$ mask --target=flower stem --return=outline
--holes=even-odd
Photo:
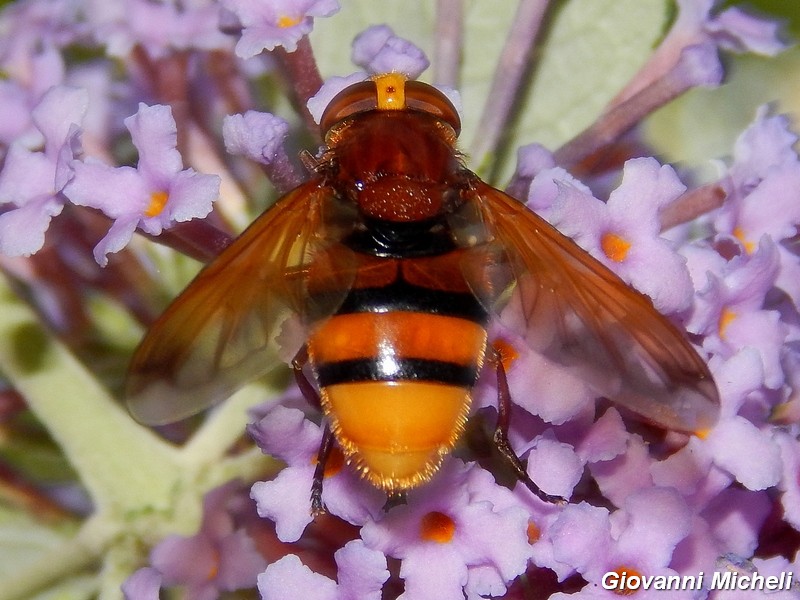
[[[296,51],[290,53],[279,47],[272,52],[278,58],[287,74],[289,82],[293,87],[297,107],[301,114],[309,130],[316,139],[320,139],[319,128],[307,108],[307,102],[319,90],[323,83],[308,37],[303,37],[298,43]]]
[[[722,206],[727,196],[725,189],[718,183],[711,183],[686,192],[664,208],[660,214],[661,231],[665,231],[680,224],[689,222],[702,215]]]
[[[219,198],[214,206],[228,223],[233,224],[237,229],[242,229],[249,224],[248,213],[248,201],[246,195],[228,168],[214,143],[198,124],[189,120],[186,124],[186,148],[187,152],[184,156],[189,165],[195,168],[202,173],[213,173],[218,175],[221,180]]]
[[[459,82],[459,74],[462,57],[464,18],[463,14],[464,4],[463,0],[438,0],[436,6],[436,30],[434,38],[433,65],[433,80],[436,85],[452,87],[457,87]]]
[[[288,155],[285,144],[281,144],[276,153],[269,164],[263,166],[264,170],[268,177],[279,193],[284,194],[301,185],[308,177],[307,172],[303,172],[293,164]]]
[[[672,69],[649,85],[622,102],[613,105],[592,125],[565,144],[554,153],[555,162],[560,166],[568,169],[616,141],[625,133],[633,128],[645,117],[692,88],[699,86],[712,86],[718,84],[721,78],[721,73],[717,68],[715,49],[709,46],[693,46],[682,51],[678,62]]]
[[[512,27],[500,56],[488,97],[469,151],[473,164],[483,166],[495,151],[507,122],[515,100],[518,96],[520,84],[528,64],[528,58],[536,40],[549,0],[521,0],[516,12]]]
[[[178,223],[169,229],[164,231],[158,236],[144,235],[155,242],[174,249],[192,258],[205,263],[209,262],[221,253],[233,240],[231,236],[207,222],[206,220],[194,219],[194,220]]]

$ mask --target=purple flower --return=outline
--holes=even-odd
[[[391,28],[386,25],[380,25],[368,28],[357,36],[353,42],[351,59],[353,63],[362,68],[368,73],[373,74],[392,72],[397,72],[405,74],[411,79],[416,79],[430,64],[423,51],[411,42],[396,36]]]
[[[758,491],[777,485],[781,474],[781,461],[780,450],[769,431],[758,426],[739,414],[748,412],[748,403],[763,386],[763,371],[758,353],[755,349],[745,348],[726,361],[715,359],[712,363],[712,372],[717,383],[721,399],[721,413],[719,422],[708,434],[704,440],[692,439],[686,447],[663,461],[657,462],[651,468],[654,482],[660,485],[669,485],[681,491],[696,511],[707,510],[707,505],[735,479],[749,490]]]
[[[109,56],[127,57],[135,47],[143,48],[151,58],[160,58],[176,50],[196,49],[215,50],[227,48],[232,43],[219,29],[219,6],[210,0],[195,0],[181,3],[172,1],[154,2],[147,0],[105,0],[101,2],[94,2],[91,10],[87,14],[95,40],[104,45]]]
[[[3,118],[0,124],[0,142],[8,144],[21,140],[25,133],[33,134],[34,138],[38,136],[31,118],[31,112],[50,88],[65,83],[66,65],[59,49],[79,40],[84,30],[78,23],[80,9],[75,2],[62,0],[29,0],[25,2],[6,3],[0,13],[0,65],[3,75],[0,85],[0,104],[3,110]]]
[[[571,237],[586,250],[617,273],[622,279],[651,298],[656,308],[662,313],[673,313],[689,307],[693,290],[684,259],[672,248],[672,244],[660,236],[659,210],[680,196],[686,189],[671,167],[659,165],[654,158],[629,160],[625,165],[622,183],[611,193],[607,203],[601,202],[582,189],[562,183],[559,187],[560,193],[546,217],[563,233]],[[660,277],[651,276],[656,268]]]
[[[65,68],[61,54],[54,47],[47,45],[43,47],[37,46],[35,51],[24,44],[19,44],[23,47],[5,48],[2,67],[10,76],[0,81],[0,104],[3,108],[4,117],[0,122],[0,143],[9,144],[16,141],[30,148],[36,147],[42,133],[37,129],[32,117],[33,111],[48,90],[64,82]]]
[[[534,440],[531,448],[527,455],[527,473],[545,493],[566,498],[571,497],[573,490],[583,475],[583,462],[572,446],[547,437],[542,436],[538,439]],[[524,456],[524,447],[521,452]]]
[[[72,175],[69,166],[78,147],[78,127],[87,108],[88,98],[85,91],[60,85],[47,92],[30,115],[39,136],[38,145],[44,149],[35,151],[30,149],[20,140],[11,145],[0,175],[0,204],[7,205],[7,210],[0,215],[0,252],[10,256],[27,256],[41,249],[44,243],[44,235],[52,217],[61,213],[64,201],[61,193]]]
[[[312,521],[310,497],[324,427],[294,386],[247,428],[258,447],[287,465],[269,481],[255,483],[248,492],[231,484],[206,494],[201,528],[194,536],[169,536],[151,549],[151,566],[137,570],[122,587],[130,600],[156,600],[162,585],[201,600],[255,585],[263,598],[380,599],[405,588],[404,599],[514,597],[526,580],[557,579],[562,590],[586,583],[575,597],[616,598],[620,592],[603,586],[607,574],[651,576],[756,568],[768,573],[797,566],[770,549],[767,523],[800,530],[800,351],[800,261],[795,245],[800,217],[800,165],[789,120],[762,110],[736,143],[732,159],[709,189],[720,190],[719,202],[680,212],[695,200],[695,183],[649,157],[600,170],[586,156],[598,156],[657,106],[694,85],[715,86],[723,79],[720,50],[774,53],[783,47],[775,26],[735,9],[716,10],[712,0],[680,0],[673,27],[637,77],[594,124],[555,153],[533,144],[519,150],[517,173],[508,190],[654,301],[659,311],[684,318],[721,394],[720,417],[714,427],[694,435],[659,431],[603,397],[605,373],[536,353],[551,324],[519,329],[520,299],[515,295],[488,332],[502,353],[512,398],[509,440],[531,477],[545,492],[573,498],[567,505],[543,502],[503,467],[500,458],[477,441],[483,427],[490,436],[499,393],[490,359],[477,388],[467,433],[434,478],[407,493],[407,502],[385,510],[386,494],[363,480],[335,447],[326,464],[322,499],[331,516]],[[277,100],[276,84],[305,99],[321,84],[309,35],[315,19],[338,11],[337,0],[21,0],[0,10],[0,108],[0,252],[28,255],[42,246],[48,223],[68,201],[97,210],[66,210],[51,253],[53,276],[49,259],[3,261],[26,275],[39,314],[77,315],[64,330],[79,356],[97,356],[88,346],[97,316],[82,306],[86,291],[107,293],[141,322],[150,318],[149,293],[130,279],[86,263],[91,223],[109,217],[110,229],[94,250],[98,264],[126,245],[137,228],[153,236],[181,221],[209,215],[221,180],[183,167],[175,123],[191,122],[186,166],[210,165],[247,203],[264,182],[221,149],[257,162],[276,189],[288,190],[300,179],[286,153],[299,129],[272,115],[250,111],[268,86],[268,100]],[[368,27],[352,43],[352,60],[363,72],[328,80],[307,106],[317,120],[336,92],[377,72],[398,71],[415,78],[429,65],[421,49],[385,26]],[[216,250],[212,228],[220,217],[235,223],[239,213],[229,210],[157,240]],[[117,525],[126,543],[110,552],[105,570],[146,542],[134,506]],[[300,314],[276,333],[281,355],[290,361],[306,337]],[[139,155],[137,164],[119,162],[126,148],[122,119],[141,101],[172,103],[188,121],[173,118],[167,105],[143,105],[125,122]],[[217,472],[251,476],[255,457],[238,442]],[[509,83],[493,85],[488,96],[520,100],[521,87]],[[223,409],[198,432],[200,442],[229,416]],[[239,509],[253,504],[264,521],[244,521]],[[436,77],[457,81],[456,66],[444,67]],[[441,48],[460,34],[439,29]],[[190,450],[212,453],[214,444],[190,444]],[[637,598],[662,598],[663,592],[639,591]],[[782,556],[796,556],[797,544],[790,540]],[[501,173],[504,152],[488,170]],[[661,227],[686,222],[663,236]],[[134,273],[138,257],[124,256]],[[464,63],[463,81],[475,75]],[[63,86],[84,85],[90,93]]]
[[[733,163],[729,169],[729,175],[734,188],[728,193],[743,194],[751,191],[772,175],[797,168],[800,161],[794,148],[799,136],[792,131],[789,117],[785,115],[770,115],[768,106],[762,106],[757,112],[754,122],[738,136],[734,146]]]
[[[741,53],[752,52],[768,56],[775,56],[787,47],[787,44],[779,39],[781,24],[776,21],[761,18],[751,15],[737,7],[731,7],[708,19],[705,25],[705,30],[717,43],[719,47],[727,50]],[[698,9],[696,15],[703,15],[707,18],[710,9],[714,3],[703,0],[699,2],[695,0]]]
[[[685,253],[691,265],[690,269],[699,287],[694,310],[687,326],[690,331],[705,335],[704,348],[723,358],[729,358],[741,348],[749,346],[758,350],[762,359],[764,382],[766,386],[776,390],[784,381],[780,350],[788,332],[787,326],[781,321],[779,313],[774,310],[763,310],[766,294],[772,289],[779,266],[777,249],[769,237],[764,236],[757,251],[751,255],[738,255],[727,262],[710,249],[690,249]]]
[[[719,388],[722,404],[720,421],[704,440],[692,438],[685,447],[667,458],[652,465],[651,471],[655,485],[668,486],[679,491],[696,514],[690,535],[676,549],[673,566],[685,573],[709,572],[719,554],[734,550],[750,557],[757,543],[758,531],[771,509],[768,497],[757,492],[777,484],[780,477],[781,461],[780,450],[769,432],[761,430],[738,414],[747,401],[763,385],[758,354],[753,349],[745,349],[729,360],[715,363],[713,373]],[[735,477],[746,489],[729,487]]]
[[[319,123],[325,110],[335,96],[347,87],[353,84],[367,79],[367,74],[363,72],[356,72],[344,77],[334,76],[327,80],[314,96],[311,97],[307,103],[307,107],[315,122]]]
[[[594,507],[584,503],[568,505],[544,531],[534,547],[535,561],[539,564],[554,569],[561,580],[571,573],[577,572],[589,583],[578,597],[616,597],[601,588],[605,575],[612,572],[645,575],[676,574],[668,568],[677,544],[688,535],[692,520],[691,513],[678,493],[668,488],[652,488],[631,494],[621,504],[621,508],[613,513],[604,508]]]
[[[186,586],[187,596],[197,600],[217,598],[220,592],[252,587],[258,574],[266,567],[262,556],[257,552],[253,541],[243,529],[237,529],[229,510],[230,503],[237,499],[238,484],[231,483],[211,491],[206,495],[203,506],[203,519],[200,530],[196,535],[188,537],[174,535],[164,538],[152,551],[150,559],[153,567],[162,576],[164,586]]]
[[[723,589],[716,590],[713,596],[713,600],[749,600],[756,595],[779,600],[794,600],[798,597],[797,576],[798,557],[791,561],[782,556],[776,556],[769,558],[756,558],[748,560],[732,553],[727,553],[717,561],[716,570],[724,575],[736,575],[740,585],[746,583],[745,577],[750,577],[756,574],[766,577],[775,577],[781,580],[791,574],[792,585],[790,590],[758,592],[744,587],[735,587],[730,585]]]
[[[352,598],[367,600],[380,600],[382,587],[390,575],[386,567],[386,557],[380,552],[367,548],[361,540],[353,540],[337,551],[334,556],[338,569],[338,583],[322,575],[315,573],[301,563],[298,557],[290,554],[271,564],[267,568],[258,578],[258,586],[262,600],[281,600],[287,598],[301,598],[311,600],[346,600]]]
[[[772,503],[767,495],[755,493],[735,487],[728,487],[712,500],[702,514],[709,527],[707,534],[717,543],[718,553],[729,552],[742,556],[753,556],[759,543],[758,534],[772,507]]]
[[[780,450],[769,433],[760,430],[744,417],[736,416],[718,424],[709,435],[707,442],[715,464],[731,473],[742,485],[751,490],[762,490],[778,485],[781,473],[781,461]]]
[[[508,328],[497,325],[493,330],[497,334],[492,337],[516,356],[507,368],[507,378],[513,402],[531,414],[539,417],[547,423],[560,424],[574,418],[583,411],[592,409],[595,395],[591,388],[575,370],[552,361],[534,352],[522,338],[513,334]],[[481,385],[474,395],[479,406],[496,406],[497,396],[494,378],[488,377],[486,382]],[[508,314],[517,308],[513,305],[504,309],[502,319],[512,319]],[[538,435],[542,431],[528,431],[528,434]],[[532,436],[525,438],[530,440]]]
[[[200,174],[191,169],[183,169],[182,159],[176,147],[177,135],[176,126],[169,107],[160,105],[152,106],[140,104],[138,112],[124,121],[140,154],[137,168],[125,166],[115,168],[93,159],[73,163],[75,177],[64,190],[64,194],[75,204],[97,208],[114,220],[109,232],[96,246],[94,252],[95,260],[102,266],[107,265],[107,254],[121,250],[130,240],[137,226],[147,233],[157,235],[174,223],[208,215],[219,193],[220,177]]]
[[[594,421],[576,445],[575,451],[584,462],[594,462],[610,460],[621,454],[627,449],[629,434],[621,417],[617,410],[610,408]]]
[[[338,0],[273,0],[269,2],[258,0],[222,0],[223,7],[235,15],[243,29],[241,37],[236,45],[236,54],[243,58],[249,58],[258,54],[264,50],[272,50],[280,45],[288,52],[294,52],[300,39],[312,31],[314,18],[331,16],[339,10]]]
[[[282,149],[282,145],[289,131],[289,124],[284,120],[271,114],[254,111],[247,111],[247,113],[227,116],[223,123],[223,136],[228,153],[246,156],[252,160],[266,165],[272,163],[275,157]]]
[[[159,600],[159,593],[162,582],[162,575],[158,570],[151,567],[144,567],[135,572],[123,583],[122,588],[125,600]]]
[[[781,494],[781,502],[784,512],[784,517],[796,530],[800,530],[800,448],[795,437],[787,432],[778,432],[775,436],[775,441],[781,451],[782,473],[780,485]]]
[[[800,222],[800,204],[797,191],[800,187],[800,161],[792,148],[798,137],[789,128],[789,121],[784,115],[769,116],[767,108],[761,107],[753,124],[739,136],[734,148],[734,160],[723,183],[728,197],[714,220],[714,226],[719,233],[734,237],[749,255],[756,251],[760,238],[768,234],[775,243],[780,265],[776,285],[788,293],[796,303],[800,300],[800,260],[797,255],[779,243],[796,235],[796,224]]]
[[[260,516],[269,518],[276,523],[276,531],[279,539],[288,542],[299,540],[306,526],[312,521],[310,496],[317,455],[322,436],[321,428],[307,420],[300,410],[277,406],[256,423],[248,426],[248,431],[264,452],[285,461],[287,465],[274,480],[254,483],[250,494],[256,502]],[[361,525],[371,516],[378,514],[385,501],[385,495],[364,481],[354,471],[344,464],[340,453],[337,448],[327,464],[322,498],[328,512],[356,525]]]
[[[517,151],[517,166],[515,172],[527,178],[532,179],[542,171],[556,167],[556,164],[552,152],[537,142],[520,147]]]
[[[719,76],[700,77],[706,80],[706,85],[716,85],[721,81],[722,69],[716,50],[718,48],[740,52],[748,51],[771,55],[777,54],[787,46],[777,38],[777,25],[773,22],[749,15],[739,9],[731,8],[712,16],[715,0],[678,0],[678,16],[667,35],[640,71],[617,97],[614,103],[619,103],[651,85],[658,79],[674,69],[685,57],[685,51],[702,50],[691,59],[695,64],[693,71],[699,68],[710,75],[717,72]]]
[[[405,580],[405,592],[400,598],[428,599],[459,598],[465,586],[480,594],[497,594],[505,593],[505,584],[524,572],[530,555],[528,536],[528,513],[521,505],[509,503],[508,497],[488,478],[471,479],[470,472],[478,466],[466,466],[453,459],[446,463],[434,479],[422,488],[409,492],[409,504],[393,508],[382,518],[366,522],[361,532],[365,545],[401,560],[400,576]]]
[[[650,454],[648,446],[639,435],[627,433],[626,447],[624,452],[607,460],[596,460],[587,464],[589,471],[596,482],[603,497],[619,507],[631,494],[652,488],[654,484],[651,472],[655,461]]]

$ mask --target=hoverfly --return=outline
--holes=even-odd
[[[428,480],[453,447],[469,414],[471,390],[484,363],[493,363],[498,379],[498,422],[494,441],[525,484],[542,499],[553,500],[532,483],[507,441],[510,400],[503,364],[494,354],[486,331],[490,318],[511,301],[533,350],[558,363],[578,366],[597,387],[598,392],[664,428],[695,433],[708,428],[716,421],[719,398],[708,368],[681,333],[643,296],[517,200],[486,184],[463,165],[455,148],[461,119],[447,97],[432,86],[389,73],[349,86],[332,100],[320,120],[326,148],[311,180],[289,193],[268,210],[196,277],[150,330],[134,355],[129,376],[129,406],[134,417],[147,424],[161,424],[181,419],[231,395],[240,385],[268,370],[276,335],[289,318],[302,323],[307,340],[292,364],[305,397],[321,407],[327,422],[312,493],[312,509],[321,510],[322,467],[334,443],[369,482],[395,496]],[[316,385],[303,374],[307,363]]]

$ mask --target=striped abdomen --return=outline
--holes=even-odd
[[[476,380],[486,348],[486,313],[465,284],[455,261],[443,257],[386,261],[395,273],[387,284],[360,286],[358,281],[336,314],[317,326],[308,340],[309,355],[321,390],[322,404],[338,443],[349,460],[376,486],[389,490],[399,490],[413,487],[426,480],[437,470],[442,459],[452,448],[463,428],[470,406],[470,391]]]

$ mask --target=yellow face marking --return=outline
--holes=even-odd
[[[402,110],[406,108],[405,91],[405,86],[406,76],[400,73],[387,73],[389,74],[377,75],[374,79],[377,89],[377,106],[379,110]]]

